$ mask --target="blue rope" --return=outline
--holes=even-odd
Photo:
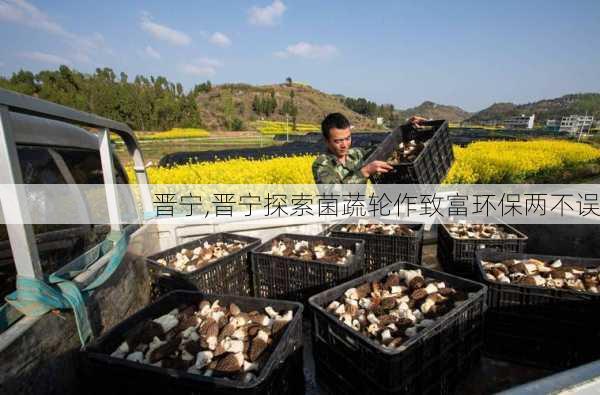
[[[119,267],[127,250],[129,236],[138,227],[130,225],[121,232],[111,232],[103,242],[89,250],[81,256],[70,262],[44,280],[18,277],[16,290],[5,298],[9,305],[3,306],[0,310],[0,330],[4,330],[23,315],[30,316],[40,316],[54,309],[67,310],[73,310],[79,337],[83,347],[92,336],[92,332],[86,306],[86,299],[93,294],[93,290],[105,283]],[[113,250],[113,254],[101,273],[89,284],[81,290],[73,280],[76,276],[87,270],[100,258]],[[17,313],[10,309],[17,309]]]

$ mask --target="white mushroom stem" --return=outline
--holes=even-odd
[[[538,266],[534,264],[530,263],[524,263],[525,271],[528,275],[534,274],[538,272]]]
[[[196,361],[194,367],[199,370],[203,368],[211,362],[213,357],[213,353],[210,351],[202,351],[197,354]]]
[[[346,325],[352,327],[352,316],[349,314],[343,314],[340,318],[341,321]]]
[[[292,320],[293,316],[293,312],[292,310],[288,310],[284,315],[280,317],[280,319],[286,322],[290,322]]]
[[[149,361],[149,358],[153,351],[162,345],[166,343],[166,341],[161,341],[158,337],[154,337],[151,343],[150,343],[145,355],[145,361]]]
[[[119,358],[123,358],[131,351],[127,342],[123,342],[110,356],[112,357]]]
[[[382,342],[387,343],[387,342],[392,340],[392,338],[391,333],[389,329],[386,329],[382,331],[381,336]]]
[[[245,340],[247,337],[247,333],[246,329],[242,327],[235,330],[233,334],[230,336],[234,339],[239,340]]]
[[[370,299],[366,298],[361,298],[359,302],[360,307],[364,309],[368,309],[370,308],[372,303]]]
[[[153,320],[156,323],[160,325],[165,333],[169,331],[178,325],[178,320],[175,316],[170,314],[167,314]]]
[[[223,339],[225,340],[222,341],[222,345],[226,352],[236,353],[240,353],[243,352],[244,348],[244,342],[240,340]]]
[[[211,336],[206,338],[206,342],[208,346],[209,350],[213,351],[215,350],[218,343],[218,340],[216,336]]]
[[[357,292],[356,288],[351,288],[347,290],[346,290],[344,294],[346,298],[352,299],[354,300],[358,300],[359,298],[358,292]]]
[[[211,313],[211,309],[209,305],[208,304],[204,304],[206,305],[203,305],[199,312],[199,315],[204,318],[209,317],[207,316]]]
[[[367,320],[372,324],[379,324],[379,320],[378,319],[373,313],[369,313],[367,316]]]
[[[267,306],[265,309],[265,311],[269,316],[269,317],[273,319],[277,317],[278,315],[278,314],[271,306]]]
[[[403,287],[401,286],[392,286],[390,290],[390,292],[392,295],[401,294],[403,291]]]
[[[212,312],[211,317],[213,319],[217,322],[219,322],[220,319],[225,316],[225,313],[222,311],[215,311],[217,312]]]
[[[555,261],[550,265],[553,268],[560,268],[562,265],[562,263],[560,259],[559,259]]]
[[[254,362],[245,361],[244,360],[243,369],[244,372],[257,371],[259,366],[258,363]]]
[[[259,330],[255,338],[255,340],[259,339],[263,341],[266,344],[268,344],[269,337],[268,333],[262,330]]]
[[[406,274],[406,276],[405,280],[408,285],[415,277],[422,277],[421,271],[419,270],[407,270],[405,276]]]
[[[425,287],[425,291],[429,294],[432,294],[438,292],[438,288],[435,284],[431,283]]]
[[[376,324],[370,324],[367,329],[367,332],[372,335],[376,335],[379,330],[379,326]]]

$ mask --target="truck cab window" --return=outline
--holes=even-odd
[[[59,153],[72,173],[74,179],[77,184],[104,184],[100,154],[99,151],[86,149],[66,148],[54,148],[55,151]],[[127,176],[117,158],[113,156],[113,162],[116,180],[117,184],[127,184]]]
[[[17,148],[24,184],[66,184],[68,178],[78,184],[100,184],[104,183],[99,151],[88,149],[19,145]],[[63,265],[74,259],[102,240],[109,230],[109,225],[87,225],[37,224],[33,226],[41,262],[44,273],[49,274],[57,270]],[[6,226],[0,223],[0,299],[15,290],[16,272]],[[122,167],[115,157],[115,174],[117,183],[127,183],[127,177]],[[61,169],[56,162],[56,154],[60,157],[68,169]],[[67,178],[64,174],[65,171],[71,174]]]

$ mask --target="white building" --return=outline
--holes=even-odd
[[[560,132],[566,132],[574,134],[577,133],[587,133],[591,129],[593,122],[593,116],[570,115],[572,116],[564,117],[563,116],[560,127]]]
[[[382,117],[377,117],[376,120],[377,125],[380,126],[384,124],[384,118]]]
[[[508,119],[504,121],[504,125],[506,129],[532,129],[534,125],[535,114],[528,116],[522,114],[519,116],[515,116]]]

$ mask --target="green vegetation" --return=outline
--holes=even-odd
[[[118,77],[111,68],[98,69],[92,74],[85,74],[61,65],[57,71],[45,70],[36,74],[22,70],[13,74],[10,78],[0,77],[0,87],[30,95],[126,123],[136,130],[166,130],[176,127],[198,127],[202,126],[195,98],[198,93],[211,91],[210,81],[197,86],[188,93],[184,92],[182,85],[169,82],[164,76],[152,77],[136,76],[131,83],[127,74],[121,72]]]
[[[252,107],[253,111],[259,116],[263,115],[267,117],[274,113],[277,107],[277,102],[275,96],[275,92],[271,91],[268,95],[259,94],[255,95],[253,100]]]
[[[362,115],[372,118],[379,117],[383,117],[386,122],[393,124],[397,124],[399,120],[399,115],[397,111],[395,111],[393,104],[389,104],[377,105],[377,103],[370,101],[364,98],[358,98],[342,97],[341,100],[348,108]]]

